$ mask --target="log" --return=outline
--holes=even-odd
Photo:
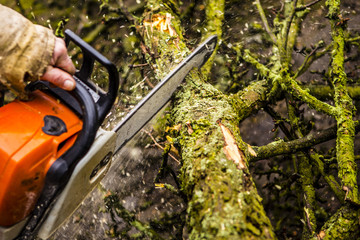
[[[262,205],[262,200],[250,175],[247,163],[249,156],[253,152],[241,139],[238,126],[241,117],[237,114],[242,106],[237,106],[240,102],[228,97],[203,80],[207,78],[201,72],[194,70],[186,79],[185,83],[175,97],[172,106],[170,121],[172,125],[182,125],[174,138],[180,150],[182,165],[180,177],[181,189],[188,199],[187,224],[190,239],[274,239],[275,235],[270,222]],[[186,45],[182,35],[178,18],[163,1],[148,1],[147,8],[143,22],[138,28],[144,40],[148,62],[156,68],[156,75],[159,79],[190,52]],[[249,91],[245,88],[242,94],[238,94],[250,107],[253,103],[261,100],[262,94],[252,95],[251,99],[244,99]]]

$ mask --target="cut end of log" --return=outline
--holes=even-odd
[[[228,160],[230,160],[234,162],[239,169],[246,169],[246,164],[244,159],[244,155],[239,148],[233,135],[231,131],[224,125],[219,121],[216,123],[218,123],[221,129],[222,133],[224,137],[225,145],[223,148],[225,154]]]

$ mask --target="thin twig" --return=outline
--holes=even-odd
[[[306,9],[307,8],[312,6],[313,5],[314,5],[319,2],[323,0],[316,0],[312,2],[302,6],[297,7],[295,10],[297,11],[301,11]]]
[[[129,68],[135,68],[147,66],[150,65],[148,63],[145,63],[141,64],[133,64],[129,65]]]
[[[143,129],[142,131],[146,133],[153,141],[155,145],[156,146],[161,149],[164,150],[164,149],[156,140],[152,135],[151,133],[146,130]],[[169,156],[175,161],[179,164],[180,164],[180,161],[170,153],[169,152]]]
[[[265,27],[265,29],[270,36],[274,44],[276,44],[276,38],[271,29],[269,25],[264,11],[260,2],[260,0],[256,0],[256,2],[255,2],[257,7],[263,23]]]
[[[286,25],[285,30],[286,28],[285,39],[284,46],[285,52],[287,49],[288,39],[289,31],[290,33],[291,24],[295,15],[296,10],[297,0],[295,0],[294,3],[293,9],[292,9],[290,17],[288,20],[287,22],[286,20]]]
[[[324,52],[323,52],[324,54],[319,54],[317,55],[314,53],[318,52],[316,51],[323,47],[323,43],[321,40],[310,53],[311,54],[308,54],[302,64],[299,68],[295,75],[294,74],[294,79],[296,79],[308,68],[310,64],[308,64],[309,60],[312,59],[314,59],[309,63],[311,63],[315,60],[322,56],[328,51],[329,51],[330,48],[326,48]]]
[[[150,81],[147,77],[145,80],[145,82],[153,89],[155,87]]]
[[[274,120],[278,122],[278,125],[282,131],[289,140],[293,140],[293,137],[288,129],[285,125],[285,120],[269,106],[265,106],[264,108],[265,112],[267,112],[273,119]]]

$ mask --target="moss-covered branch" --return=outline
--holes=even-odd
[[[182,151],[183,164],[182,173],[182,179],[183,189],[190,198],[188,211],[189,215],[189,226],[191,230],[190,239],[202,238],[207,239],[221,238],[228,239],[249,239],[254,238],[259,239],[274,238],[271,227],[262,207],[261,202],[247,169],[239,169],[224,153],[224,137],[216,122],[220,119],[222,123],[229,127],[235,135],[238,131],[236,125],[239,119],[232,107],[227,101],[223,100],[222,94],[214,90],[212,86],[193,79],[187,82],[187,86],[177,97],[176,106],[172,112],[174,124],[185,121],[190,121],[193,133],[189,135],[187,127],[182,129],[178,138]],[[198,86],[202,86],[200,92]]]
[[[350,201],[354,203],[360,204],[357,183],[357,167],[354,158],[354,147],[355,125],[353,118],[354,107],[351,99],[346,89],[347,79],[344,69],[344,44],[345,46],[344,29],[345,25],[340,23],[340,0],[328,0],[326,3],[329,9],[328,17],[329,17],[331,23],[333,43],[333,49],[331,59],[331,76],[334,89],[334,96],[335,106],[338,110],[338,114],[335,116],[337,123],[337,142],[336,146],[337,152],[337,158],[339,171],[338,175],[341,180],[343,189],[346,193],[346,200]]]
[[[320,173],[332,190],[339,201],[339,202],[343,203],[344,201],[345,195],[340,186],[340,185],[332,174],[328,171],[326,169],[324,162],[324,157],[316,153],[311,151],[310,153],[310,157],[312,161],[312,164],[317,167],[317,168]]]
[[[205,3],[206,18],[204,27],[203,27],[201,32],[202,36],[202,40],[204,40],[213,35],[217,35],[218,37],[218,42],[220,42],[221,44],[222,38],[222,25],[224,20],[225,2],[224,0],[206,0]],[[203,71],[204,76],[208,76],[211,70],[213,63],[214,58],[219,47],[218,43],[213,54],[207,62],[202,68],[202,73]]]
[[[241,121],[262,108],[268,103],[267,96],[270,90],[269,86],[267,84],[266,80],[261,80],[263,81],[258,81],[254,82],[241,91],[236,94],[229,96],[229,100],[240,119],[239,120]]]
[[[259,12],[261,18],[264,25],[265,29],[269,35],[273,42],[274,43],[276,43],[276,38],[272,30],[269,25],[266,15],[262,6],[260,0],[256,0],[255,3],[256,6]]]
[[[288,92],[296,98],[301,100],[305,102],[312,108],[320,112],[326,113],[331,116],[335,116],[337,113],[337,109],[330,105],[326,103],[319,100],[315,97],[310,94],[309,91],[302,89],[300,85],[290,76],[282,76],[278,73],[272,71],[264,65],[262,64],[251,55],[249,50],[244,50],[243,52],[239,51],[242,55],[242,57],[245,61],[254,65],[261,75],[268,79],[268,82],[275,84],[276,83],[283,83],[282,86],[283,89]]]
[[[309,89],[310,93],[314,96],[319,99],[326,100],[332,100],[334,96],[334,91],[330,86],[322,85],[316,85],[312,84],[310,85],[306,85],[305,89]],[[360,98],[360,86],[347,86],[346,88],[349,95],[353,100],[359,100]]]
[[[358,239],[360,233],[359,222],[359,209],[355,208],[349,204],[345,204],[347,205],[341,207],[330,219],[322,228],[318,235],[318,237],[314,237],[314,240],[318,240],[319,238],[322,240],[345,239]]]
[[[329,128],[320,132],[310,133],[309,135],[290,141],[286,142],[282,140],[276,141],[264,146],[259,147],[253,146],[253,148],[257,155],[250,158],[254,161],[264,159],[280,155],[294,153],[303,149],[305,149],[316,145],[330,140],[335,138],[337,130],[336,126]]]
[[[303,239],[309,239],[314,236],[316,236],[317,222],[316,216],[315,214],[317,206],[315,194],[314,182],[312,166],[308,154],[301,154],[299,157],[298,166],[300,178],[300,181],[303,193],[302,199],[303,201],[303,206],[304,210],[303,215],[306,223],[303,228]]]

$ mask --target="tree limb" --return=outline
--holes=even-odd
[[[266,17],[266,15],[264,11],[260,2],[260,0],[256,0],[255,3],[256,7],[257,7],[261,18],[264,25],[265,29],[269,35],[272,40],[275,45],[277,43],[276,38],[270,27]]]
[[[344,69],[344,49],[345,41],[343,24],[338,24],[340,13],[340,0],[328,0],[326,3],[329,9],[329,13],[328,16],[330,20],[332,32],[331,33],[333,40],[333,49],[331,59],[331,76],[334,88],[334,98],[335,106],[338,110],[338,114],[334,115],[337,122],[337,141],[336,148],[338,165],[339,171],[338,175],[341,180],[343,189],[347,192],[345,199],[353,203],[360,204],[357,181],[357,167],[354,158],[354,147],[355,125],[353,118],[354,107],[351,99],[346,89],[347,79]]]

